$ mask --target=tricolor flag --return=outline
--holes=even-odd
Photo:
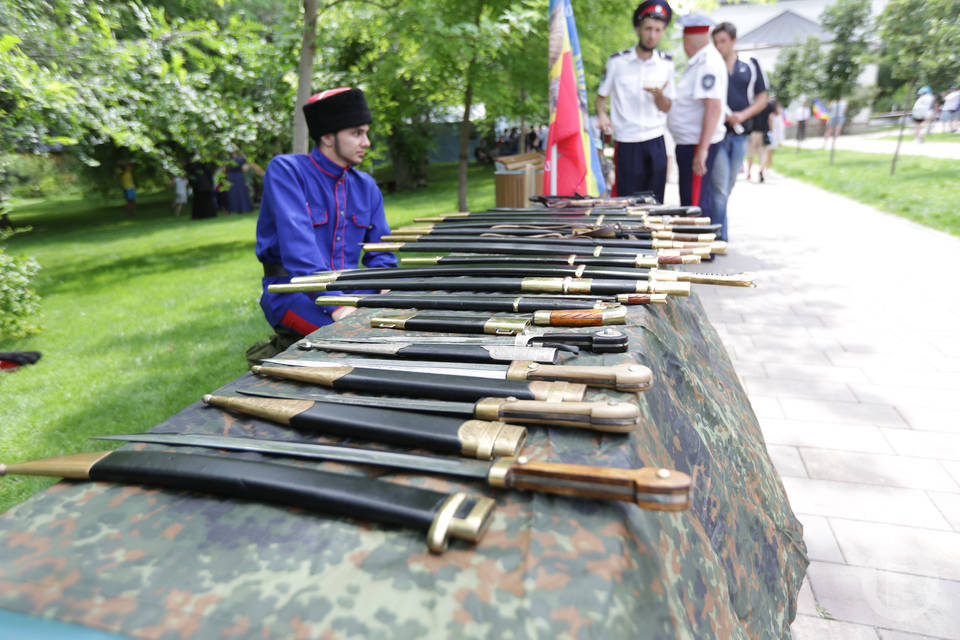
[[[830,115],[829,111],[823,103],[822,103],[818,98],[814,100],[812,110],[813,115],[818,119],[825,121],[829,120]]]
[[[605,189],[599,156],[589,118],[585,78],[579,41],[570,0],[549,0],[549,68],[550,90],[550,123],[546,151],[547,155],[544,176],[544,193],[555,195],[579,195],[599,196]]]

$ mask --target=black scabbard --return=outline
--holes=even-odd
[[[401,269],[393,268],[358,269],[339,273],[336,281],[361,280],[373,278],[453,277],[461,276],[484,277],[572,277],[644,280],[649,279],[649,269],[641,268],[620,268],[584,267],[573,265],[519,265],[477,264],[479,265],[459,266],[407,267]]]
[[[387,280],[369,279],[336,281],[323,284],[326,290],[337,291],[352,290],[360,288],[372,289],[383,288],[406,291],[435,291],[440,290],[463,291],[498,292],[521,291],[523,277],[510,278],[391,278]]]
[[[519,399],[530,400],[537,399],[528,382],[512,380],[506,380],[426,373],[411,374],[397,371],[365,369],[355,368],[352,372],[340,377],[333,385],[334,390],[368,392],[372,390],[379,394],[463,401],[475,401],[485,397],[515,397]]]
[[[121,451],[111,453],[90,467],[90,480],[123,483],[133,483],[218,494],[258,501],[283,504],[322,512],[399,525],[423,531],[429,530],[437,511],[448,496],[438,492],[384,482],[360,476],[353,476],[280,464],[213,456],[155,451]]]
[[[611,247],[650,250],[654,248],[651,240],[618,238],[596,238],[574,237],[569,236],[558,238],[534,238],[519,236],[500,237],[480,235],[464,236],[435,233],[420,237],[420,242],[466,242],[496,244],[506,241],[511,243],[523,245],[570,246],[580,247],[580,251],[590,251],[594,247]]]
[[[455,242],[449,241],[441,242],[425,239],[417,242],[401,242],[399,248],[391,250],[404,252],[437,253],[457,252],[470,253],[487,253],[560,256],[565,258],[571,254],[592,256],[594,247],[569,243],[552,245],[544,245],[503,242],[492,243],[482,242]],[[635,257],[639,255],[656,256],[657,252],[653,250],[632,249],[617,247],[601,247],[603,256]]]

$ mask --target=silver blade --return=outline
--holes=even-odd
[[[300,358],[296,359],[288,358],[273,358],[261,360],[264,363],[304,367],[333,367],[344,366],[406,372],[443,374],[494,379],[506,379],[507,365],[487,364],[411,361],[341,358],[325,360]]]
[[[376,343],[355,343],[339,341],[302,341],[298,343],[298,347],[305,350],[313,349],[351,353],[364,353],[386,355],[396,354],[399,350],[405,347],[414,347],[420,344],[418,340],[386,344]],[[503,345],[472,345],[483,347],[489,355],[489,359],[510,362],[517,360],[525,360],[552,364],[556,362],[558,353],[555,348],[548,347]]]
[[[485,478],[492,463],[475,460],[459,460],[454,458],[412,454],[347,446],[197,434],[142,433],[136,434],[96,436],[91,439],[162,444],[178,446],[191,446],[262,453],[312,459],[329,460],[413,470],[423,473],[432,473],[473,478]]]
[[[237,390],[240,394],[252,396],[315,401],[355,406],[363,406],[433,413],[437,413],[475,417],[474,403],[449,401],[415,399],[392,397],[388,398],[317,392],[284,392],[247,388]]]

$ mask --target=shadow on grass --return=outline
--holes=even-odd
[[[109,289],[122,282],[139,277],[207,267],[215,264],[233,261],[245,255],[249,257],[251,273],[257,277],[255,284],[259,284],[260,268],[253,251],[253,241],[230,241],[188,248],[168,250],[110,261],[106,257],[83,268],[77,269],[72,263],[56,267],[44,268],[37,283],[38,295],[45,296],[60,293],[69,293],[93,289]],[[195,286],[202,287],[208,283],[196,282]]]

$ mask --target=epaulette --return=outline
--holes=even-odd
[[[672,56],[669,54],[663,51],[658,51],[658,54],[659,52],[661,58],[665,60],[672,60]]]
[[[610,58],[614,58],[619,56],[625,54],[629,53],[632,50],[629,48],[622,51],[616,52],[611,55]]]

